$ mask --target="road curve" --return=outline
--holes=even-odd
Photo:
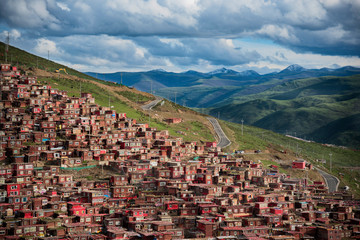
[[[207,117],[207,118],[210,122],[214,128],[215,131],[218,136],[219,140],[217,146],[223,148],[228,146],[232,143],[231,142],[225,134],[222,129],[220,125],[216,119],[211,117]]]
[[[161,101],[163,100],[163,98],[156,96],[155,95],[156,99],[155,100],[150,102],[150,103],[147,104],[142,106],[141,108],[144,110],[150,110],[155,106]]]
[[[325,180],[326,184],[328,187],[329,192],[336,192],[338,189],[339,181],[340,183],[339,179],[332,175],[327,173],[326,172],[321,170],[317,168],[316,168],[318,172],[322,175]]]

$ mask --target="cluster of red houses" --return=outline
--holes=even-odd
[[[15,67],[2,63],[0,77],[1,95],[0,134],[0,239],[42,239],[46,240],[65,239],[89,240],[126,239],[249,239],[253,240],[266,239],[336,239],[356,237],[360,234],[360,212],[357,208],[359,203],[348,193],[329,194],[325,185],[320,182],[309,184],[306,179],[293,179],[274,168],[269,170],[258,164],[223,152],[213,143],[199,144],[195,142],[184,142],[179,138],[171,138],[167,131],[160,131],[126,117],[126,113],[117,113],[109,108],[98,106],[90,93],[81,93],[81,97],[69,97],[66,92],[39,84],[36,77],[20,75]],[[100,179],[77,179],[65,169],[92,165],[106,165],[119,173]]]

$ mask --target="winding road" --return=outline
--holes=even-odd
[[[340,183],[339,179],[334,176],[323,171],[318,168],[316,168],[319,173],[324,177],[326,184],[328,187],[329,192],[336,192],[338,189],[339,181]]]
[[[156,96],[155,95],[156,99],[155,100],[150,102],[150,103],[147,104],[142,106],[142,109],[145,110],[150,110],[155,106],[161,101],[163,100],[163,98]]]
[[[223,148],[228,146],[232,143],[231,142],[225,134],[222,129],[220,125],[216,119],[211,117],[207,117],[208,121],[209,120],[213,127],[215,131],[218,136],[218,141],[217,146]],[[156,99],[147,104],[142,106],[141,108],[144,110],[150,110],[155,106],[161,101],[163,100],[163,98],[156,96]]]
[[[215,131],[218,136],[219,140],[217,146],[223,148],[228,146],[232,143],[231,142],[225,134],[222,129],[220,125],[216,119],[211,117],[207,117],[207,118],[210,122],[214,128]]]

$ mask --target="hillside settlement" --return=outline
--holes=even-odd
[[[297,179],[278,171],[277,167],[265,168],[261,163],[244,160],[241,155],[227,154],[213,142],[202,143],[188,142],[169,136],[168,130],[157,130],[147,124],[128,118],[125,112],[116,112],[110,108],[97,105],[91,93],[81,92],[80,97],[68,96],[67,92],[39,83],[35,76],[21,75],[17,68],[8,64],[1,64],[0,83],[1,95],[0,108],[0,239],[35,239],[48,240],[63,239],[86,240],[139,239],[237,239],[260,240],[327,239],[360,238],[360,217],[359,202],[350,193],[342,192],[329,193],[324,182],[310,182],[307,178]],[[95,169],[99,173],[98,177],[89,176],[79,177],[75,172]],[[305,173],[311,166],[302,161],[296,161],[292,166]],[[111,174],[100,175],[105,170]]]

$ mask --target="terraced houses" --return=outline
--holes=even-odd
[[[329,239],[358,238],[360,230],[360,219],[359,202],[349,193],[329,193],[323,182],[308,183],[307,179],[295,179],[280,173],[276,167],[266,168],[261,164],[244,160],[241,155],[226,154],[213,143],[184,142],[181,138],[170,137],[167,130],[157,130],[145,123],[141,123],[109,108],[97,105],[91,93],[81,93],[81,97],[71,97],[64,91],[40,84],[34,76],[21,75],[16,67],[1,63],[0,84],[0,127],[0,239],[76,239],[80,240],[131,239],[270,239],[278,240],[305,239]],[[94,167],[101,173],[103,167],[113,169],[113,175],[97,178],[78,178],[67,170]],[[298,171],[308,171],[302,168]]]

